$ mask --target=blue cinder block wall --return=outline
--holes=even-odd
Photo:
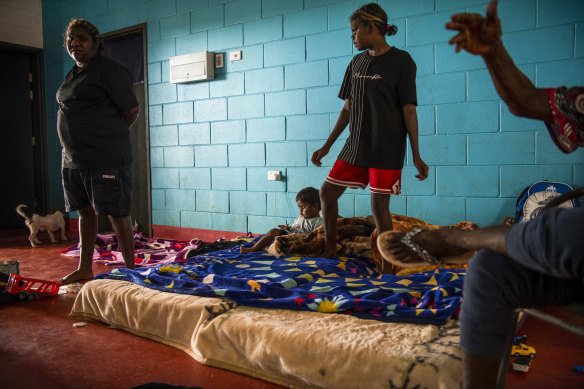
[[[55,93],[72,63],[62,45],[64,28],[71,17],[87,18],[105,32],[147,22],[148,74],[153,224],[231,231],[262,233],[277,224],[292,221],[297,214],[294,195],[305,186],[320,187],[348,133],[347,129],[318,169],[309,162],[313,151],[321,146],[333,127],[343,102],[336,97],[347,64],[355,53],[350,40],[349,14],[366,1],[306,0],[43,0],[43,17],[48,135],[50,156],[52,206],[61,206],[60,148],[56,131]],[[391,211],[443,225],[470,219],[482,226],[500,223],[503,217],[512,215],[516,197],[525,186],[539,179],[557,180],[584,187],[584,150],[566,156],[555,148],[541,122],[514,117],[499,99],[481,59],[465,53],[456,54],[447,42],[454,34],[443,27],[454,12],[485,12],[487,0],[378,0],[399,32],[387,42],[410,52],[417,64],[418,111],[421,155],[431,169],[427,181],[417,182],[409,151],[403,174],[403,195],[391,198]],[[499,11],[504,27],[504,42],[517,64],[537,86],[584,85],[584,2],[580,0],[500,0]],[[187,84],[169,84],[169,57],[205,50],[226,53],[225,68],[216,70],[216,80]],[[340,214],[347,217],[371,214],[369,191],[349,190],[340,200]],[[284,181],[267,181],[267,171],[282,170]],[[243,60],[230,63],[228,52],[241,49]]]

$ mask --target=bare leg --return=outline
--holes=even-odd
[[[462,349],[463,375],[463,389],[496,389],[496,382],[501,361],[496,359],[491,359],[473,354],[466,349]]]
[[[67,284],[82,280],[93,279],[92,260],[97,232],[97,217],[92,207],[89,206],[78,211],[79,215],[79,228],[80,250],[80,259],[78,269],[58,281],[63,284]]]
[[[273,228],[261,237],[252,247],[248,248],[240,247],[240,253],[256,252],[261,250],[270,244],[278,236],[287,234],[284,231],[278,228]]]
[[[390,199],[390,195],[387,194],[371,193],[371,207],[373,215],[375,219],[378,234],[379,234],[385,231],[393,229],[393,224],[389,207]]]
[[[325,246],[324,250],[320,256],[324,258],[333,257],[337,256],[336,240],[337,232],[338,204],[338,199],[344,192],[346,188],[345,187],[332,184],[325,181],[320,190],[320,195],[325,233]]]
[[[390,195],[388,194],[371,193],[371,209],[376,223],[377,235],[378,236],[385,231],[393,230],[393,224],[389,207],[390,199]],[[386,261],[382,261],[382,273],[386,274],[392,272],[392,267],[390,263]]]
[[[108,215],[108,217],[111,222],[119,244],[125,264],[125,267],[129,269],[135,269],[134,252],[134,240],[133,231],[129,216],[114,216]]]
[[[476,230],[448,229],[428,230],[420,233],[413,238],[413,241],[438,258],[459,255],[472,250],[476,250],[487,248],[500,254],[508,256],[505,245],[505,237],[511,226],[500,225]],[[399,241],[406,232],[398,233],[391,233],[387,241],[382,241],[381,244],[385,245],[394,257],[404,262],[419,262],[419,258],[417,254]]]

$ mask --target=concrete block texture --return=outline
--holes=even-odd
[[[148,117],[153,223],[207,229],[263,233],[276,225],[293,221],[298,213],[294,197],[305,186],[321,187],[350,132],[346,127],[318,168],[309,161],[314,151],[322,146],[335,125],[343,102],[337,96],[349,62],[359,52],[352,46],[349,15],[365,2],[354,0],[100,0],[96,1],[43,1],[42,18],[44,60],[46,121],[50,170],[58,172],[61,151],[56,131],[57,104],[54,95],[73,64],[63,47],[63,29],[73,14],[93,21],[102,33],[146,23],[146,83],[149,105],[140,112]],[[420,154],[430,169],[426,181],[418,181],[408,140],[402,179],[402,195],[391,195],[390,212],[418,217],[434,224],[452,224],[466,219],[484,226],[498,223],[511,213],[516,197],[525,186],[542,179],[565,182],[577,186],[584,186],[584,159],[581,151],[566,155],[555,147],[542,122],[512,115],[498,95],[482,59],[464,52],[456,53],[448,41],[455,33],[443,28],[454,12],[485,12],[487,0],[378,0],[399,32],[386,40],[390,45],[407,51],[417,64],[417,111]],[[499,13],[503,26],[503,41],[517,66],[538,88],[584,85],[584,2],[577,0],[500,0]],[[215,69],[215,80],[170,84],[169,57],[207,50],[224,56],[224,67]],[[346,217],[371,215],[369,187],[364,190],[347,190],[339,200],[339,213]],[[51,198],[61,198],[60,177],[52,172],[49,181]],[[267,181],[267,171],[282,171],[282,181]],[[229,61],[229,51],[241,50],[241,60]]]

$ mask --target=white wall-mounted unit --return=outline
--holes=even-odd
[[[176,83],[191,82],[195,81],[212,80],[214,79],[214,53],[206,51],[194,53],[174,57],[170,57],[170,83]]]

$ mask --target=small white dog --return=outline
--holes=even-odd
[[[34,249],[39,244],[43,243],[37,238],[37,233],[40,231],[47,231],[51,239],[51,243],[56,243],[53,232],[55,232],[60,229],[61,231],[61,240],[68,240],[65,231],[65,222],[63,213],[61,211],[57,211],[52,214],[43,217],[37,214],[33,214],[32,218],[29,218],[21,209],[28,207],[22,203],[16,207],[16,212],[26,219],[25,223],[30,231],[29,241]]]

